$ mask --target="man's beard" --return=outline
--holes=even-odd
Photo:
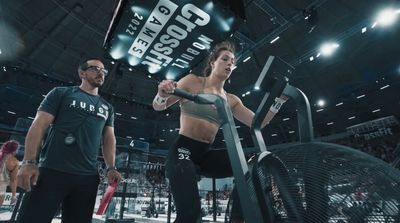
[[[88,80],[89,84],[93,86],[93,87],[97,87],[98,88],[102,86],[104,82],[104,81],[99,82],[98,83],[97,78],[92,79]]]

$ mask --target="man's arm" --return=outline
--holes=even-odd
[[[18,172],[17,177],[18,178],[17,182],[20,187],[28,191],[31,189],[31,184],[36,185],[37,180],[39,172],[36,163],[36,158],[44,135],[47,129],[54,119],[54,117],[52,114],[42,111],[38,111],[34,120],[27,134],[25,141],[25,150],[22,165]]]
[[[24,160],[36,160],[37,155],[41,144],[45,133],[46,133],[47,129],[54,119],[54,117],[52,114],[42,111],[38,111],[34,120],[27,134],[25,141],[25,145]]]
[[[108,183],[111,184],[116,181],[120,181],[121,177],[120,173],[116,170],[115,165],[116,144],[116,140],[114,132],[114,128],[110,126],[106,126],[103,131],[103,147],[102,151],[104,160],[106,165],[107,171],[106,176],[107,174]]]
[[[105,163],[107,167],[115,167],[115,162],[116,144],[116,140],[114,132],[114,128],[109,126],[107,126],[104,128],[103,135],[103,148],[102,150]]]

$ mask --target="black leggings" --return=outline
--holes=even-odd
[[[175,223],[194,223],[201,222],[201,209],[199,193],[197,185],[198,175],[204,175],[208,177],[220,178],[229,177],[233,175],[227,151],[223,149],[211,149],[209,144],[197,141],[181,135],[177,139],[170,149],[168,154],[166,166],[166,175],[169,180],[170,186],[177,212]]]

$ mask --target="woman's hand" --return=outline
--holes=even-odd
[[[176,87],[176,82],[172,80],[162,80],[158,86],[158,94],[162,97],[167,97],[171,95],[174,91]]]

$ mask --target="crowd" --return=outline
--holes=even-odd
[[[396,158],[399,157],[400,151],[400,133],[395,133],[392,135],[387,135],[383,137],[375,138],[367,140],[365,138],[353,136],[337,140],[332,143],[334,143],[354,148],[377,158],[381,159],[386,162],[391,164],[396,161]]]

